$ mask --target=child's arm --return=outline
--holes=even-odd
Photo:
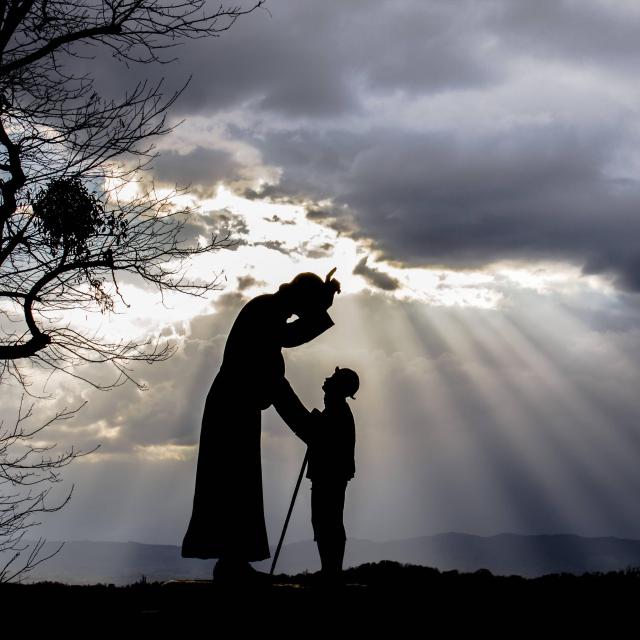
[[[282,378],[282,381],[278,384],[273,401],[273,406],[284,421],[298,437],[308,444],[311,429],[310,428],[313,414],[307,410],[294,391],[286,378]]]

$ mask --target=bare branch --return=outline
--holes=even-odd
[[[55,423],[71,419],[85,406],[86,401],[73,408],[64,407],[38,426],[28,428],[28,422],[33,416],[34,404],[26,405],[22,395],[15,422],[8,429],[0,422],[0,487],[10,487],[11,489],[0,492],[0,583],[14,581],[57,553],[61,547],[46,557],[39,556],[44,542],[39,539],[23,563],[19,564],[22,552],[29,548],[23,541],[24,534],[41,523],[36,518],[40,515],[61,510],[70,501],[73,491],[73,486],[63,500],[51,505],[46,501],[51,490],[49,485],[61,482],[60,470],[77,458],[85,456],[96,451],[99,445],[88,451],[75,451],[73,447],[69,450],[53,455],[48,454],[56,447],[55,443],[34,443],[33,438]]]

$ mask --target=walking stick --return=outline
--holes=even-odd
[[[276,551],[270,570],[270,575],[273,575],[283,542],[291,515],[295,502],[308,460],[309,450],[307,449],[297,481],[290,505]]]

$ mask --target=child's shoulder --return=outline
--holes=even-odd
[[[345,421],[354,422],[353,414],[351,408],[346,400],[343,405],[340,406],[339,414],[341,420]]]

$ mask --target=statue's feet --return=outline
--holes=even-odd
[[[271,584],[271,575],[255,570],[247,561],[230,560],[223,558],[218,560],[213,571],[213,583],[217,585],[230,586],[261,586]]]
[[[340,589],[345,586],[344,574],[340,571],[331,570],[333,571],[320,571],[313,575],[313,585],[321,589],[330,589],[328,590]]]

